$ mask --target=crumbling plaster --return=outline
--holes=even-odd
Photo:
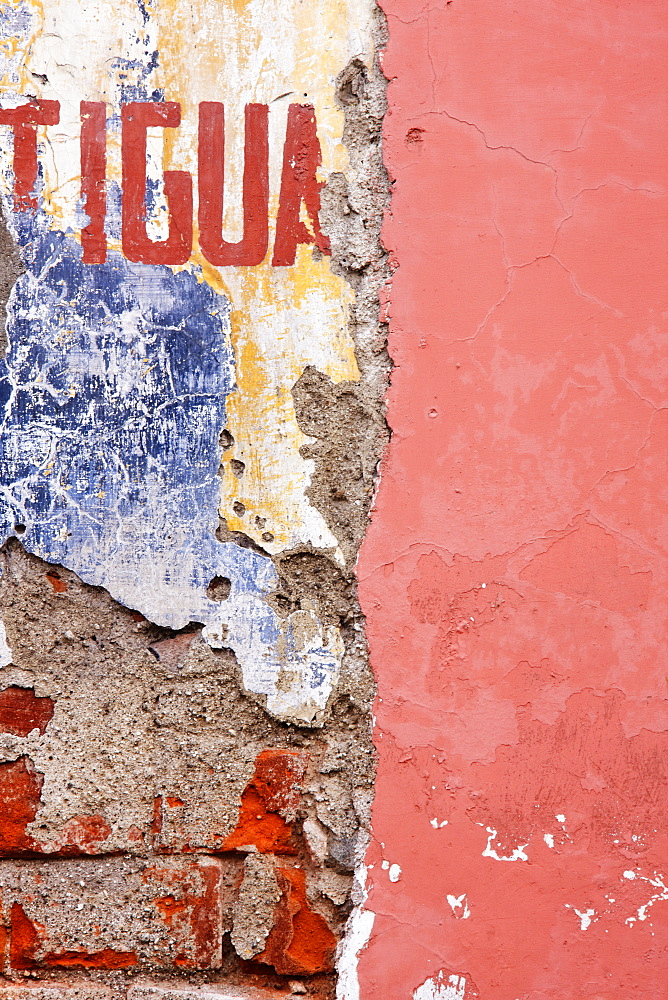
[[[381,406],[390,367],[377,299],[389,272],[379,236],[388,191],[380,144],[386,82],[377,65],[385,23],[370,3],[346,8],[352,31],[336,40],[325,66],[314,67],[297,44],[294,66],[277,64],[257,92],[246,92],[255,71],[238,36],[234,69],[242,88],[230,97],[231,146],[238,159],[243,150],[233,117],[239,100],[269,99],[280,76],[313,86],[325,166],[320,223],[332,245],[331,257],[302,246],[294,271],[212,269],[199,257],[176,273],[124,263],[113,227],[106,287],[123,288],[132,305],[112,335],[129,350],[117,359],[130,388],[119,404],[128,411],[187,412],[193,371],[200,405],[190,426],[165,419],[163,442],[137,480],[149,479],[167,455],[141,518],[122,523],[129,496],[117,500],[113,473],[100,483],[91,542],[85,496],[66,530],[50,531],[58,511],[57,484],[40,519],[33,501],[44,485],[68,483],[36,448],[29,454],[26,480],[15,478],[15,458],[43,421],[39,413],[10,405],[5,454],[10,537],[3,549],[0,791],[8,814],[0,836],[3,871],[1,942],[7,978],[26,976],[57,989],[124,995],[137,979],[178,983],[264,998],[288,991],[326,998],[333,994],[335,949],[350,911],[353,874],[366,848],[374,767],[369,717],[374,690],[353,571],[388,433]],[[85,410],[89,355],[99,345],[88,338],[104,266],[87,270],[67,226],[78,227],[72,147],[77,131],[68,117],[54,140],[40,136],[42,200],[35,218],[11,211],[11,158],[5,148],[1,264],[9,322],[5,365],[16,396],[45,381],[67,395],[50,363],[27,380],[25,345],[43,336],[47,360],[62,350],[66,368],[83,376],[68,391],[84,405],[81,438],[70,434],[80,467],[110,439]],[[122,97],[128,72],[141,97],[150,81],[192,101],[219,97],[215,64],[198,55],[199,77],[170,41],[167,5],[124,5],[118,16],[119,38],[158,46],[160,56],[102,74],[98,38],[89,63],[65,74],[57,53],[68,41],[64,4],[46,9],[42,22],[29,2],[21,20],[4,24],[5,33],[24,29],[22,58],[5,65],[4,95],[16,104],[26,80],[39,97],[78,99]],[[196,481],[176,483],[194,435],[203,475]],[[98,396],[114,398],[117,376],[103,362]],[[295,9],[292,23],[302,44],[318,27]],[[255,4],[247,13],[249,38],[261,28],[267,12]],[[167,146],[167,162],[194,156],[184,139]],[[270,686],[256,676],[259,663],[267,675],[267,630],[278,633],[269,662]],[[194,322],[209,333],[174,351]],[[118,176],[118,134],[108,148],[110,177]],[[97,74],[95,93],[74,93],[92,68]],[[285,116],[279,106],[270,135],[276,145]],[[149,143],[149,168],[160,174],[159,155]],[[118,523],[115,535],[104,526],[106,507]],[[142,369],[134,361],[137,315]],[[167,395],[152,370],[167,372]],[[95,34],[93,21],[83,18],[83,36]],[[231,208],[225,222],[239,226],[238,210]],[[170,59],[180,63],[181,78],[170,75]],[[110,185],[109,215],[118,208]],[[357,52],[347,66],[335,59]]]

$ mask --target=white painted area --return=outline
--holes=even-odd
[[[447,897],[446,897],[454,915],[458,919],[467,919],[470,915],[470,910],[467,899],[467,895],[465,893],[457,897],[448,893]]]
[[[266,707],[272,715],[285,721],[299,721],[311,725],[321,722],[329,697],[337,684],[344,649],[339,630],[333,626],[323,626],[313,611],[295,611],[283,622],[264,600],[248,592],[222,604],[220,620],[207,625],[202,635],[213,648],[233,648],[242,669],[244,685],[248,691],[267,696]],[[266,640],[272,634],[277,636],[271,643]]]
[[[528,856],[523,849],[528,846],[528,842],[523,844],[517,845],[512,851],[510,855],[499,855],[491,845],[497,836],[497,830],[490,827],[485,827],[489,835],[486,848],[482,853],[482,857],[490,857],[498,861],[514,861],[521,860],[528,861]]]
[[[592,922],[592,918],[596,916],[596,911],[593,909],[588,909],[584,911],[579,910],[570,904],[564,904],[568,909],[572,909],[573,911],[580,920],[580,930],[585,932]]]
[[[466,985],[466,980],[464,976],[450,975],[442,971],[433,978],[427,980],[413,992],[413,1000],[464,1000]]]
[[[543,838],[545,842],[549,848],[554,848],[554,835],[547,833],[545,833]]]
[[[338,974],[336,996],[337,1000],[360,1000],[360,988],[358,974],[358,963],[360,954],[368,946],[376,914],[365,908],[367,893],[365,889],[367,870],[363,864],[356,871],[356,878],[363,900],[361,904],[354,909],[347,923],[344,938],[339,944],[336,965]]]
[[[401,876],[402,872],[401,866],[395,863],[390,866],[389,871],[389,878],[392,883],[398,882]]]
[[[12,652],[8,644],[7,639],[6,631],[4,623],[0,619],[0,668],[10,665],[12,662]]]
[[[626,925],[631,926],[635,923],[647,920],[652,906],[659,901],[668,900],[668,887],[666,884],[664,875],[654,871],[653,876],[644,876],[636,873],[630,870],[623,872],[623,877],[629,880],[638,880],[646,883],[650,886],[658,891],[651,894],[649,899],[637,909],[635,915],[629,916],[625,921]]]

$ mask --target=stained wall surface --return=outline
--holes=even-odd
[[[537,3],[383,0],[390,32],[383,65],[389,84],[384,148],[393,197],[382,235],[395,267],[387,303],[393,368],[388,417],[392,432],[372,522],[358,568],[376,678],[375,741],[379,757],[365,910],[357,915],[355,949],[370,939],[343,991],[348,1000],[617,1000],[663,997],[668,978],[666,848],[667,789],[666,634],[666,200],[666,6],[651,0],[637,4],[541,0]]]

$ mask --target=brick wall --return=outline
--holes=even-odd
[[[17,542],[5,548],[0,586],[11,659],[0,675],[0,953],[7,998],[55,1000],[80,995],[158,997],[146,984],[172,984],[163,997],[187,998],[184,989],[217,991],[221,997],[271,997],[293,992],[330,997],[337,944],[349,909],[352,868],[364,842],[360,821],[369,802],[371,751],[357,742],[358,714],[351,704],[340,705],[316,738],[273,720],[239,690],[234,658],[224,650],[214,651],[202,640],[199,628],[172,634],[113,602],[104,591],[84,585],[74,574],[27,555]]]

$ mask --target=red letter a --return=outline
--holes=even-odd
[[[222,238],[224,183],[224,105],[217,102],[201,102],[199,108],[198,183],[199,197],[199,240],[204,257],[214,266],[251,266],[260,264],[265,258],[268,245],[268,106],[259,104],[248,104],[245,109],[245,136],[243,190],[244,235],[240,242],[230,243]]]
[[[14,156],[13,163],[15,179],[14,186],[14,204],[17,212],[37,208],[37,201],[34,191],[37,175],[37,141],[36,126],[55,124],[59,123],[60,102],[48,100],[37,100],[32,103],[13,108],[0,109],[0,124],[11,125],[14,135]]]
[[[169,234],[167,240],[154,242],[149,239],[146,230],[146,171],[147,129],[152,126],[177,127],[181,120],[180,105],[175,102],[132,102],[122,107],[122,168],[123,188],[122,211],[122,242],[124,255],[133,262],[151,264],[184,264],[189,259],[192,247],[192,183],[189,173],[182,171],[164,171],[164,190],[169,210]]]
[[[321,162],[321,150],[317,135],[315,115],[313,105],[289,105],[286,137],[284,149],[282,178],[272,266],[288,266],[294,264],[297,244],[315,243],[322,253],[331,253],[328,238],[321,232],[318,215],[320,208],[320,189],[322,185],[316,178],[316,171]],[[300,218],[301,204],[303,200],[313,228],[314,236],[310,233]]]

